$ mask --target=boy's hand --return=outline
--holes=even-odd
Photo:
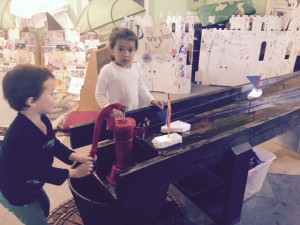
[[[94,158],[88,155],[82,155],[74,152],[74,153],[71,154],[69,158],[70,160],[82,163],[89,161],[94,162],[96,161],[96,157]]]
[[[93,170],[93,167],[94,165],[92,161],[87,161],[83,163],[79,166],[74,169],[69,169],[69,177],[72,178],[80,178],[85,176],[90,175]]]
[[[157,100],[159,101],[155,100],[152,100],[151,103],[152,105],[158,107],[159,109],[163,109],[164,107],[163,101]]]

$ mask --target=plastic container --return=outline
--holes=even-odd
[[[255,146],[253,149],[259,158],[263,162],[252,169],[251,168],[248,172],[247,184],[246,185],[244,197],[244,201],[251,197],[260,191],[266,176],[269,168],[271,164],[276,157],[275,154],[264,149],[259,146]]]

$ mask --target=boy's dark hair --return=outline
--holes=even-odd
[[[50,78],[55,79],[54,75],[47,68],[38,66],[30,65],[20,65],[15,67],[5,75],[2,82],[4,98],[9,102],[10,107],[17,111],[25,110],[28,106],[26,102],[28,98],[33,97],[35,101],[40,97],[44,90],[44,82]]]
[[[137,50],[138,46],[138,39],[135,33],[132,31],[126,28],[114,28],[112,31],[111,35],[110,33],[109,42],[110,48],[113,49],[117,41],[118,40],[122,39],[123,40],[134,41],[135,43],[135,50]]]

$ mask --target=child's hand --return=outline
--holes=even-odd
[[[77,160],[75,161],[82,163],[89,161],[93,162],[96,161],[96,158],[94,158],[88,155],[79,155]]]
[[[77,153],[76,154],[75,152],[71,154],[69,158],[70,160],[82,163],[89,161],[93,162],[96,161],[96,157],[94,158],[88,155],[81,155]]]
[[[93,167],[94,165],[92,161],[87,161],[83,163],[79,166],[74,169],[69,169],[69,177],[72,178],[80,178],[85,176],[90,175],[93,170]]]
[[[117,109],[113,109],[113,113],[115,118],[123,118],[123,112]]]
[[[152,100],[151,103],[152,105],[157,107],[161,109],[165,108],[164,107],[163,101],[157,100],[159,101],[155,100]]]

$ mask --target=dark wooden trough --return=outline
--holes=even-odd
[[[102,142],[98,152],[98,160],[94,174],[90,177],[79,180],[71,180],[70,184],[76,203],[83,218],[87,225],[98,224],[135,224],[133,215],[143,214],[145,219],[143,224],[147,224],[147,218],[151,217],[164,205],[169,185],[172,184],[218,224],[233,224],[241,220],[240,218],[250,159],[253,147],[293,128],[300,124],[300,82],[299,73],[294,73],[261,81],[262,97],[251,101],[246,98],[252,88],[250,84],[227,88],[213,92],[172,102],[172,122],[178,119],[191,123],[191,130],[182,134],[183,143],[160,150],[155,148],[150,141],[155,137],[162,134],[158,131],[162,125],[157,115],[158,110],[150,107],[128,112],[127,116],[134,118],[138,123],[143,121],[146,116],[151,121],[147,136],[143,139],[136,137],[134,143],[134,151],[137,164],[118,176],[116,187],[106,181],[105,177],[114,161],[114,145],[113,141]],[[94,124],[91,123],[71,128],[70,133],[72,147],[75,148],[91,144]],[[112,139],[112,134],[104,129],[99,140]]]

